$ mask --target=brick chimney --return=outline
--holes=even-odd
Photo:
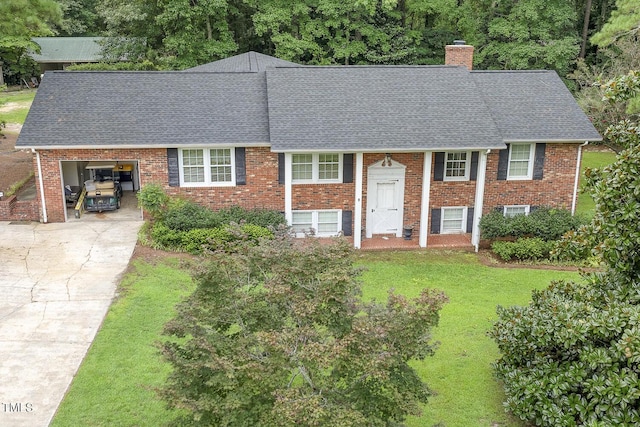
[[[468,70],[472,70],[473,64],[473,57],[474,47],[466,44],[465,40],[455,40],[453,45],[445,45],[445,65],[459,65],[466,66]]]

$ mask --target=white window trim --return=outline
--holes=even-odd
[[[305,231],[309,232],[313,231],[315,237],[332,237],[336,236],[340,234],[342,230],[342,210],[329,209],[325,210],[292,210],[292,220],[295,213],[312,212],[312,222],[311,229]],[[319,216],[319,212],[333,212],[337,214],[337,230],[334,232],[318,232]],[[296,237],[305,237],[305,232],[296,232]],[[293,223],[289,225],[293,226]]]
[[[234,147],[189,147],[189,148],[178,149],[179,165],[179,169],[180,187],[230,187],[236,185],[236,176],[235,153]],[[211,181],[210,150],[214,150],[217,149],[226,149],[230,150],[231,168],[231,181],[225,182]],[[185,182],[184,175],[183,150],[203,150],[204,166],[205,179],[204,182]]]
[[[441,209],[440,230],[440,234],[462,234],[466,233],[467,218],[468,212],[468,208],[465,206],[450,206],[448,207],[442,207]],[[459,230],[451,230],[445,231],[444,227],[445,215],[445,210],[458,210],[462,208],[462,215],[461,226]]]
[[[531,180],[533,177],[533,168],[535,160],[535,143],[521,143],[515,144],[511,143],[509,148],[509,152],[507,172],[507,180]],[[514,145],[521,146],[525,145],[529,145],[530,151],[528,166],[527,175],[525,176],[521,176],[511,177],[511,160],[512,150]]]
[[[338,183],[342,183],[343,179],[343,157],[344,157],[342,153],[292,153],[292,184],[315,184]],[[293,178],[293,154],[312,154],[312,179],[297,179]],[[319,158],[320,154],[338,154],[338,179],[319,179]]]
[[[457,151],[449,151],[445,152],[443,177],[443,181],[470,181],[470,173],[471,157],[472,153],[468,151],[461,152]],[[447,169],[448,155],[451,153],[466,153],[465,168],[465,175],[456,177],[447,177]]]
[[[507,216],[507,209],[510,208],[524,208],[524,215],[529,215],[530,211],[530,205],[505,205],[503,208],[503,214],[506,218]],[[509,215],[509,217],[512,217],[518,215],[518,214],[514,215]]]

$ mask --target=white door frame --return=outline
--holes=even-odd
[[[373,234],[372,223],[373,225],[373,215],[377,200],[377,184],[387,181],[397,183],[393,206],[398,208],[393,222],[395,235],[401,238],[403,229],[404,207],[405,176],[406,166],[392,159],[389,165],[387,160],[381,160],[369,166],[367,172],[367,199],[366,222],[366,237],[371,238]]]

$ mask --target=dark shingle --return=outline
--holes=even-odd
[[[237,55],[206,64],[191,68],[185,71],[202,72],[260,72],[264,71],[269,67],[275,67],[279,66],[290,67],[297,67],[300,65],[256,52],[251,51],[249,52]]]
[[[505,141],[598,141],[602,139],[587,117],[577,104],[566,86],[554,71],[475,71],[471,73],[478,86]]]
[[[211,74],[176,72],[47,72],[39,89],[20,135],[17,145],[22,147],[121,146],[166,146],[224,144],[266,144],[269,140],[265,76],[254,73]]]
[[[361,150],[365,151],[494,148],[504,148],[502,139],[468,71],[461,67],[379,67],[317,67],[279,68],[267,71],[271,144],[274,151],[309,150]]]

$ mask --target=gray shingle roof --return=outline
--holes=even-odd
[[[602,139],[556,72],[551,71],[475,71],[470,73],[477,84],[505,141],[598,141]]]
[[[251,51],[246,53],[241,54],[213,62],[188,69],[185,71],[202,72],[261,72],[270,67],[284,66],[285,67],[298,67],[301,65],[259,53]]]
[[[253,52],[180,72],[46,72],[16,145],[28,148],[115,147],[169,147],[219,144],[250,145],[270,145],[273,151],[409,151],[504,148],[504,143],[512,141],[593,141],[602,139],[555,72],[468,71],[465,67],[439,66],[330,66],[305,67]],[[215,69],[233,72],[210,72]]]
[[[34,37],[32,40],[40,46],[41,50],[39,54],[35,53],[29,54],[35,61],[41,63],[61,63],[99,62],[102,57],[102,48],[99,43],[104,37]]]
[[[131,147],[135,146],[148,147],[218,144],[267,144],[269,140],[265,75],[250,73],[209,74],[178,72],[75,72],[46,72],[16,144],[23,147]]]
[[[426,66],[408,67],[324,67],[320,66],[267,70],[271,143],[273,151],[312,150],[355,150],[378,151],[441,149],[505,148],[502,138],[490,115],[487,108],[467,70],[462,67],[430,67]]]

